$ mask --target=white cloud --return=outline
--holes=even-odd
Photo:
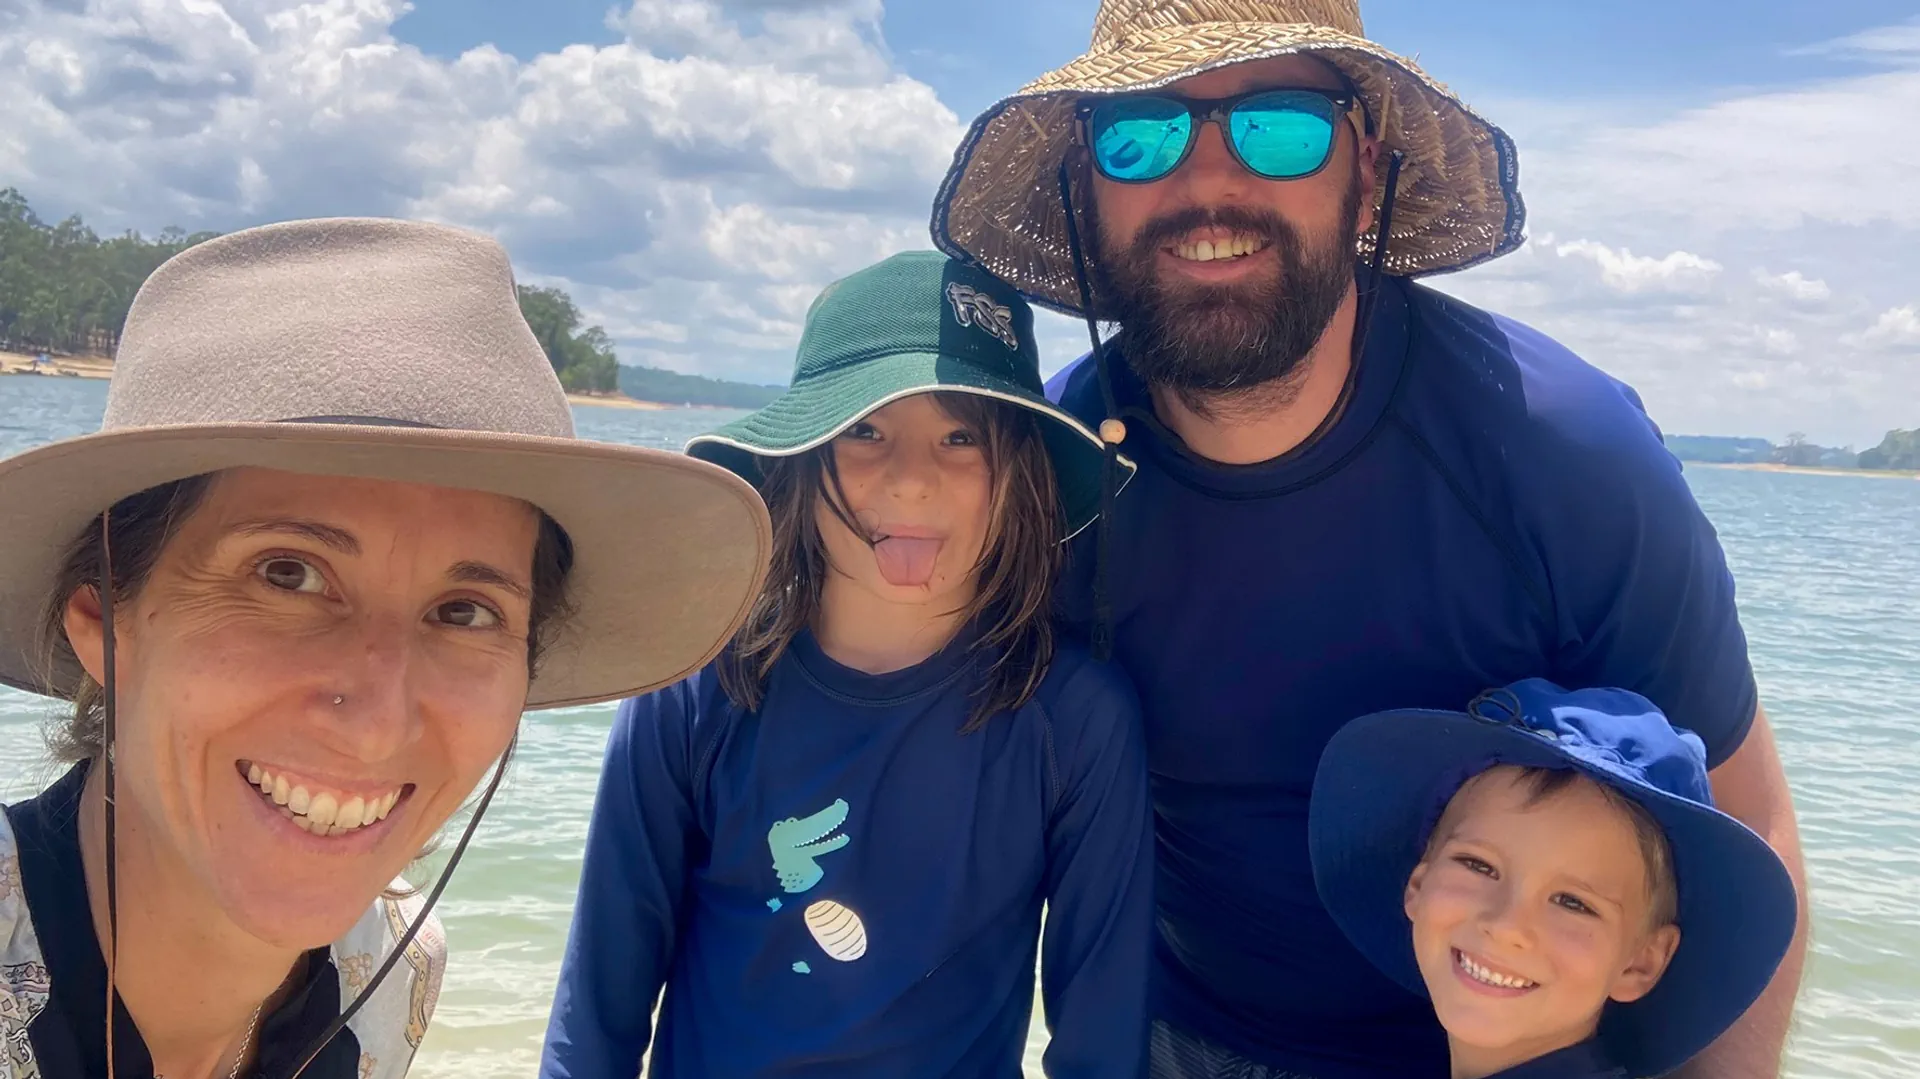
[[[1837,55],[1895,63],[1920,61],[1920,19],[1908,23],[1872,29],[1794,51],[1806,55]]]
[[[959,121],[927,87],[894,71],[879,36],[879,0],[755,3],[742,12],[709,0],[638,0],[608,18],[626,39],[603,48],[578,45],[522,62],[486,45],[444,62],[393,38],[401,0],[15,0],[0,25],[0,186],[17,185],[45,209],[81,213],[104,232],[126,227],[232,228],[278,218],[352,213],[422,217],[491,230],[508,245],[527,280],[566,286],[622,346],[622,358],[763,381],[784,378],[806,300],[830,279],[903,247],[927,247],[927,204],[960,135]]]
[[[623,359],[757,381],[784,379],[806,305],[825,282],[896,250],[928,247],[927,207],[963,127],[929,87],[901,74],[881,35],[882,0],[624,0],[607,22],[621,40],[518,60],[487,45],[450,60],[431,57],[393,37],[405,0],[0,0],[0,186],[15,185],[50,213],[80,212],[99,229],[234,228],[268,219],[333,214],[417,215],[488,229],[507,242],[526,281],[565,286],[620,345]],[[1854,75],[1764,92],[1732,91],[1687,100],[1478,102],[1517,137],[1534,241],[1508,257],[1434,284],[1537,326],[1636,386],[1664,429],[1872,443],[1888,428],[1920,424],[1920,307],[1919,139],[1897,137],[1920,110],[1920,22],[1887,27],[1816,46],[1826,56],[1858,65]],[[1087,348],[1083,324],[1042,314],[1038,333],[1049,370]]]
[[[1722,269],[1718,263],[1684,251],[1675,251],[1659,259],[1636,256],[1624,248],[1618,251],[1587,239],[1558,245],[1554,250],[1562,259],[1570,256],[1588,259],[1599,267],[1601,280],[1609,287],[1626,294],[1649,292],[1693,293],[1702,291],[1711,285]]]
[[[1869,346],[1892,349],[1920,348],[1920,306],[1908,305],[1883,312],[1871,327],[1857,336],[1857,342]]]
[[[1792,356],[1800,351],[1800,342],[1797,334],[1790,330],[1766,327],[1756,327],[1752,332],[1749,340],[1763,350],[1766,354],[1776,356]]]
[[[1920,376],[1899,311],[1920,289],[1920,203],[1910,196],[1920,170],[1920,140],[1892,137],[1906,118],[1920,115],[1920,66],[1874,62],[1850,76],[1765,92],[1727,92],[1678,111],[1660,102],[1481,102],[1485,113],[1508,124],[1518,143],[1533,241],[1518,253],[1435,284],[1535,325],[1636,387],[1657,420],[1668,431],[1781,436],[1796,429],[1825,444],[1872,444],[1886,429],[1920,424]],[[1842,61],[1899,54],[1919,23],[1861,35],[1827,51]]]
[[[1774,275],[1761,268],[1755,268],[1753,278],[1764,287],[1800,302],[1809,303],[1825,301],[1831,298],[1832,290],[1824,280],[1806,278],[1798,271],[1791,271],[1782,275]]]

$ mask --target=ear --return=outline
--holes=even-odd
[[[1429,869],[1428,863],[1424,860],[1415,867],[1409,879],[1403,897],[1403,911],[1411,922],[1414,918],[1414,908],[1419,895],[1422,884]]]
[[[91,585],[77,588],[68,600],[63,613],[63,627],[69,643],[82,667],[97,685],[104,681],[104,624],[97,589]]]
[[[1666,925],[1648,934],[1632,957],[1630,965],[1616,977],[1609,995],[1610,999],[1623,1004],[1639,1000],[1652,990],[1664,973],[1677,949],[1681,932],[1677,925]]]
[[[1362,133],[1355,125],[1357,143],[1356,174],[1355,183],[1359,186],[1361,209],[1357,223],[1358,234],[1368,234],[1374,229],[1377,217],[1377,201],[1375,197],[1379,180],[1378,166],[1383,144],[1380,136]]]

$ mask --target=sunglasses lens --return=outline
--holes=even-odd
[[[1248,169],[1267,179],[1282,180],[1306,176],[1319,170],[1329,158],[1338,119],[1335,102],[1322,95],[1295,91],[1278,91],[1249,98],[1236,105],[1230,114],[1231,142]]]
[[[1124,97],[1100,103],[1090,114],[1089,131],[1093,158],[1100,172],[1109,179],[1131,182],[1151,181],[1165,176],[1179,164],[1192,134],[1192,120],[1184,104],[1167,99],[1150,97]]]

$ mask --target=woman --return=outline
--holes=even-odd
[[[720,469],[671,454],[576,441],[563,390],[519,312],[506,253],[484,236],[407,222],[339,220],[270,225],[201,244],[164,264],[143,287],[127,320],[102,431],[0,461],[0,681],[72,702],[54,742],[74,766],[43,794],[7,809],[0,834],[0,1076],[147,1078],[389,1079],[404,1075],[432,1012],[445,951],[437,926],[399,875],[510,748],[522,710],[619,698],[668,684],[712,659],[759,590],[770,540],[765,511],[749,486]]]

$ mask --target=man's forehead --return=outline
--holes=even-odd
[[[1195,75],[1171,84],[1170,89],[1185,96],[1203,99],[1223,98],[1270,87],[1345,89],[1346,82],[1338,68],[1324,59],[1308,54],[1290,54],[1232,64]]]

